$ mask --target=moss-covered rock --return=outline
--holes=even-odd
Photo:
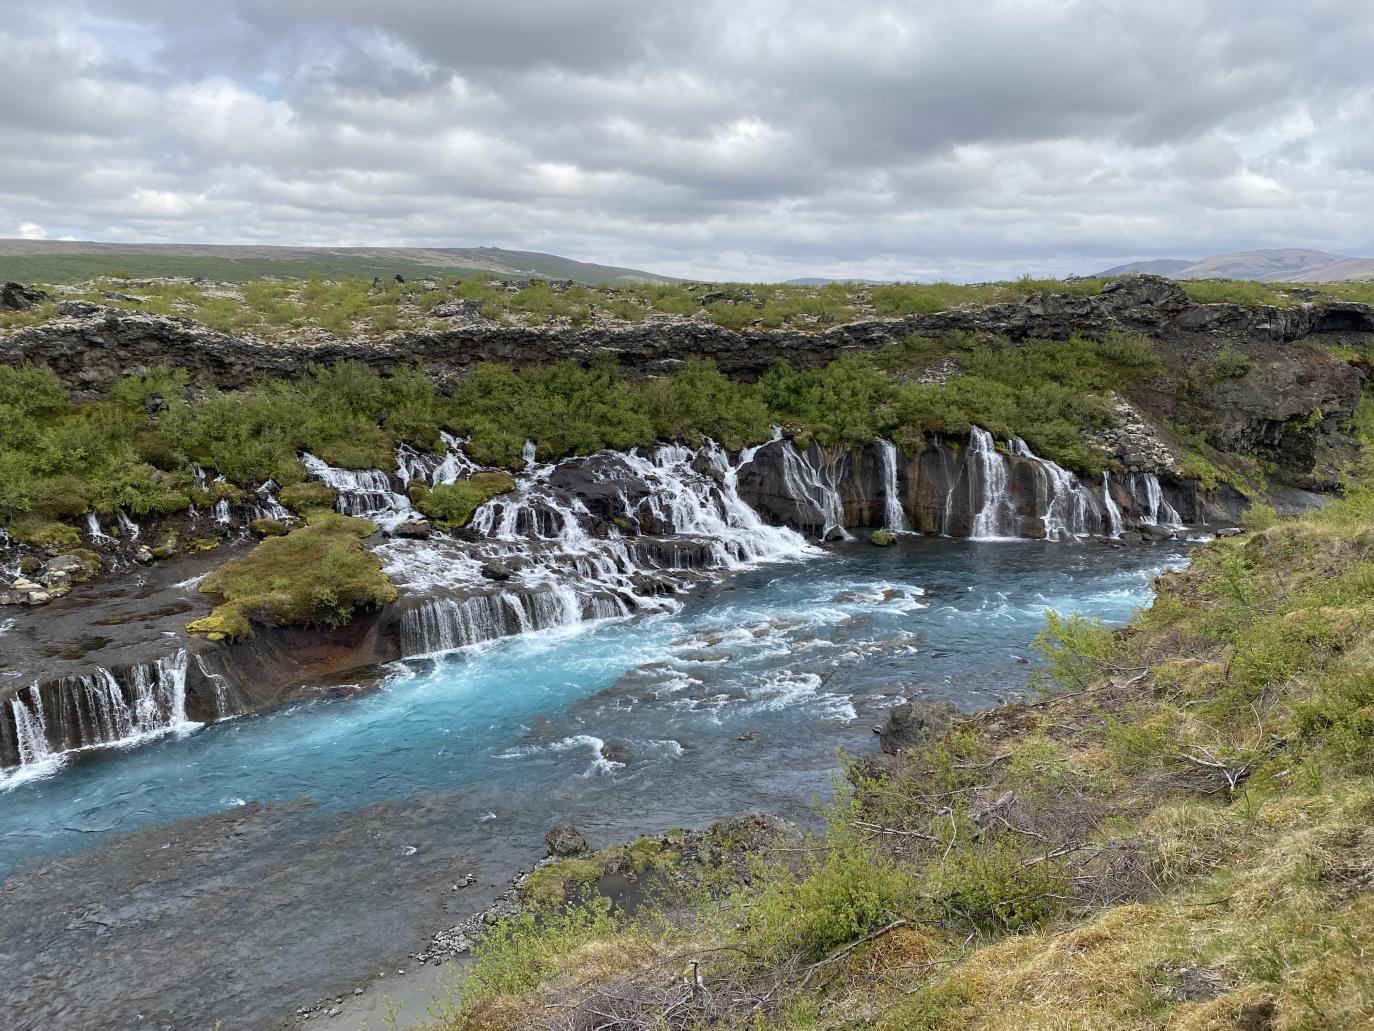
[[[442,484],[431,488],[418,485],[413,489],[412,499],[417,508],[432,519],[442,522],[452,527],[461,527],[467,524],[478,507],[491,498],[515,490],[515,480],[510,474],[503,472],[482,472],[451,484]]]
[[[876,546],[884,547],[893,545],[896,541],[896,535],[891,531],[884,529],[873,530],[870,536],[870,543]]]
[[[209,510],[221,501],[227,501],[232,505],[241,504],[245,496],[245,492],[238,487],[226,481],[220,480],[209,481],[204,487],[194,487],[188,492],[190,501],[203,510]]]
[[[322,483],[307,481],[282,488],[279,495],[280,502],[288,508],[301,513],[314,509],[332,510],[337,499],[337,492]]]
[[[23,519],[15,523],[11,531],[14,538],[22,543],[54,551],[62,551],[78,547],[82,542],[81,534],[76,528],[67,524],[53,521]]]
[[[290,532],[294,525],[291,521],[278,519],[264,518],[252,520],[249,524],[250,532],[259,538],[278,537],[286,536]]]
[[[267,538],[246,556],[227,563],[204,578],[200,590],[223,600],[210,615],[188,625],[189,632],[206,634],[212,639],[248,637],[253,624],[268,626],[342,625],[350,621],[358,607],[387,605],[394,601],[398,592],[383,573],[380,560],[363,546],[361,539],[377,531],[376,525],[364,520],[330,514],[284,536]]]
[[[167,532],[158,544],[149,549],[153,557],[160,560],[169,558],[178,553],[179,535],[174,532]]]

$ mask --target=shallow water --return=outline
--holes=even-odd
[[[871,749],[871,727],[901,685],[973,709],[993,704],[1025,684],[1030,643],[1046,608],[1083,612],[1118,623],[1149,598],[1148,576],[1182,560],[1182,546],[1115,548],[1103,544],[973,543],[910,537],[887,549],[841,544],[810,560],[762,566],[690,595],[679,612],[565,628],[393,668],[382,690],[358,697],[300,705],[274,714],[211,725],[186,736],[76,757],[53,776],[0,793],[0,872],[42,856],[78,851],[106,835],[219,811],[253,800],[270,803],[308,797],[325,809],[350,810],[384,800],[458,792],[474,835],[526,840],[557,823],[574,822],[600,838],[699,822],[752,808],[794,809],[824,782],[815,773],[835,767],[836,749]]]

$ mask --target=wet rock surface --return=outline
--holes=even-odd
[[[960,709],[952,703],[945,701],[933,701],[916,698],[910,698],[892,709],[884,723],[877,729],[882,750],[885,754],[894,755],[901,751],[928,743],[939,736],[951,722],[960,715]]]
[[[456,795],[371,806],[356,813],[328,813],[303,802],[271,806],[249,803],[217,815],[114,838],[99,849],[17,873],[0,887],[0,1003],[14,1031],[78,1028],[100,1031],[137,1027],[255,1029],[278,1024],[305,1000],[341,998],[427,944],[423,930],[483,908],[499,894],[506,875],[487,856],[457,852],[443,845],[445,822],[467,818]],[[461,877],[462,892],[448,890]]]

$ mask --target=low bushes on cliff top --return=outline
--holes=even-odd
[[[199,590],[222,599],[210,615],[189,624],[187,630],[217,639],[249,637],[253,623],[265,626],[344,625],[359,606],[384,606],[395,600],[397,592],[382,570],[380,559],[363,547],[361,539],[376,532],[377,526],[367,521],[326,512],[306,527],[262,541],[246,556],[230,561],[206,575]]]

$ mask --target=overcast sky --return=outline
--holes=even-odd
[[[1030,273],[1091,272],[1123,260],[1288,245],[1374,255],[1374,1],[1360,0],[912,0],[906,3],[809,0],[479,0],[91,0],[0,0],[0,235],[133,241],[370,245],[491,245],[539,250],[681,276],[777,279],[798,275],[979,279]]]

